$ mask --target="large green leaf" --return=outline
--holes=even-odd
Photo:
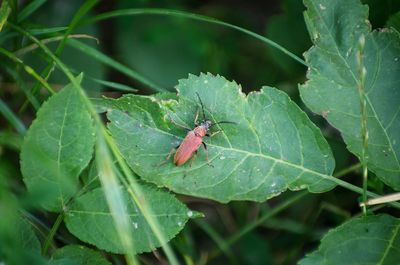
[[[115,228],[113,219],[106,200],[102,188],[97,188],[77,198],[73,203],[66,214],[65,220],[68,230],[83,241],[95,245],[99,248],[115,253],[124,253],[124,248],[120,241]],[[170,240],[183,228],[189,217],[194,216],[194,213],[172,195],[170,194],[146,185],[142,185],[141,188],[146,197],[142,199],[147,201],[148,205],[152,206],[152,213],[161,228],[164,235],[165,239]],[[160,246],[160,244],[138,207],[132,200],[129,194],[126,190],[121,188],[123,199],[127,207],[126,211],[129,215],[130,220],[133,228],[131,238],[133,239],[134,247],[133,252],[138,253],[150,251]]]
[[[58,249],[53,253],[51,261],[48,263],[51,265],[90,265],[94,264],[99,265],[111,265],[111,263],[106,260],[101,254],[95,251],[85,247],[77,245],[68,245],[64,247],[59,249]]]
[[[302,265],[328,265],[335,264],[358,265],[372,264],[381,265],[388,265],[399,264],[400,258],[400,220],[391,216],[383,215],[369,216],[353,219],[326,234],[322,240],[318,250],[306,256],[299,264]]]
[[[219,76],[201,74],[199,77],[191,75],[187,80],[181,80],[177,88],[180,96],[179,100],[159,100],[155,97],[147,97],[130,95],[117,100],[108,100],[104,107],[109,108],[108,117],[111,121],[109,128],[123,155],[134,171],[144,179],[180,193],[209,198],[223,202],[234,200],[248,200],[263,201],[279,194],[287,189],[295,190],[307,188],[312,192],[324,192],[334,187],[333,183],[325,178],[333,172],[334,162],[329,147],[320,131],[285,93],[273,88],[265,87],[259,92],[251,93],[246,97],[240,90],[240,86]],[[206,115],[215,121],[234,121],[238,124],[223,124],[215,126],[213,131],[223,127],[224,131],[210,138],[203,138],[207,142],[212,167],[206,164],[204,152],[200,151],[197,159],[190,169],[190,162],[178,168],[171,161],[160,166],[172,148],[178,145],[187,132],[170,122],[169,116],[177,123],[184,124],[188,127],[193,127],[194,116],[199,107],[198,99],[195,92],[199,94],[204,104]]]
[[[42,203],[47,210],[56,211],[62,208],[70,197],[75,193],[79,175],[81,171],[85,168],[92,156],[94,141],[94,131],[91,118],[79,93],[72,85],[68,85],[58,93],[50,98],[41,108],[38,112],[37,117],[31,126],[24,140],[21,155],[21,169],[29,192],[38,196],[43,196]]]
[[[367,19],[368,7],[364,6],[357,0],[340,0],[336,1],[314,0],[305,0],[308,9],[305,16],[314,45],[305,55],[309,68],[307,76],[309,80],[300,87],[301,97],[311,110],[322,115],[335,127],[339,129],[350,151],[360,156],[362,148],[360,108],[360,100],[357,88],[360,77],[356,57],[358,49],[360,36],[365,35],[365,45],[363,53],[363,62],[366,69],[365,90],[367,106],[367,128],[369,137],[368,148],[368,167],[387,184],[400,191],[400,114],[400,93],[398,88],[400,80],[400,39],[398,33],[390,29],[370,32],[370,26]]]

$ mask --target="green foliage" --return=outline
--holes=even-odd
[[[398,32],[388,29],[371,32],[367,16],[368,9],[356,0],[330,1],[308,0],[304,2],[308,8],[305,14],[306,20],[314,46],[304,55],[310,67],[307,76],[309,80],[300,87],[301,97],[309,108],[313,111],[324,116],[333,126],[339,130],[350,151],[360,157],[363,147],[361,133],[361,120],[360,99],[357,89],[363,78],[359,73],[360,67],[357,63],[357,54],[360,44],[360,38],[365,38],[365,46],[362,53],[364,63],[362,67],[366,68],[365,91],[367,106],[368,156],[368,168],[372,171],[388,185],[395,189],[400,191],[400,136],[399,132],[400,120],[399,110],[400,100],[398,89],[400,66],[400,40]]]
[[[301,110],[283,93],[274,88],[265,87],[259,92],[252,93],[246,97],[235,82],[229,82],[224,77],[201,74],[199,77],[191,75],[187,80],[180,80],[177,90],[180,95],[179,102],[165,101],[156,102],[153,97],[127,96],[112,103],[121,110],[115,109],[108,112],[108,117],[111,121],[109,128],[123,155],[134,171],[144,179],[168,188],[176,192],[227,202],[231,200],[248,200],[263,201],[279,194],[287,189],[296,190],[306,188],[313,192],[324,192],[334,187],[334,183],[324,178],[333,172],[334,163],[330,149],[320,132]],[[185,166],[178,168],[170,162],[165,166],[158,166],[165,158],[170,150],[179,144],[187,133],[172,123],[170,119],[189,128],[193,127],[195,112],[200,110],[200,119],[203,119],[196,93],[198,93],[204,105],[205,115],[213,121],[232,121],[238,124],[223,124],[215,126],[215,130],[223,129],[220,134],[205,140],[209,149],[211,168],[207,163],[202,152],[190,168],[190,162]]]
[[[317,264],[321,265],[336,264],[345,264],[352,265],[371,264],[384,265],[397,264],[400,259],[400,251],[398,247],[400,242],[400,220],[391,216],[384,214],[374,216],[367,216],[353,219],[330,231],[324,236],[318,250],[308,255],[300,261],[299,265],[312,265]]]
[[[21,152],[21,170],[29,192],[38,196],[45,194],[42,199],[41,203],[45,209],[52,211],[59,211],[65,206],[67,202],[76,192],[79,176],[90,160],[93,152],[94,138],[94,131],[91,118],[76,88],[69,84],[61,91],[50,98],[47,102],[43,104],[37,115],[36,119],[31,126],[25,138]]]

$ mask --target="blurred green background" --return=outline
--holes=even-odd
[[[87,34],[97,39],[83,39],[79,40],[134,70],[161,88],[172,91],[180,78],[187,78],[189,73],[209,72],[222,75],[241,84],[245,92],[259,89],[264,85],[273,86],[283,90],[310,115],[311,119],[320,127],[331,145],[336,159],[337,171],[356,163],[356,159],[346,149],[338,133],[321,118],[310,113],[303,105],[298,95],[297,85],[305,81],[306,67],[279,51],[252,37],[227,27],[171,16],[141,15],[109,19],[77,28],[73,34]],[[292,196],[293,192],[288,192],[265,203],[236,202],[224,205],[201,199],[180,196],[181,200],[188,204],[190,208],[204,212],[206,217],[189,223],[180,235],[172,241],[174,248],[182,255],[198,264],[207,259],[209,264],[293,264],[318,245],[320,237],[330,228],[338,225],[355,213],[359,212],[356,195],[337,187],[334,192],[317,195],[308,195],[275,217],[268,220],[241,238],[228,249],[223,248],[230,236],[244,230],[249,223]],[[236,0],[197,1],[193,0],[122,0],[118,1],[101,1],[88,15],[94,15],[118,9],[133,8],[165,8],[185,11],[208,16],[251,30],[276,42],[300,57],[311,45],[302,14],[304,7],[301,0],[242,1]],[[0,115],[0,229],[2,238],[8,238],[7,230],[14,222],[7,210],[20,209],[45,228],[51,227],[56,216],[38,211],[32,207],[31,198],[26,199],[19,169],[19,149],[21,138],[13,133],[12,127],[4,117]],[[97,80],[112,81],[138,90],[139,94],[149,94],[157,92],[150,87],[98,61],[68,44],[59,57],[77,73],[84,72],[86,77],[83,85],[93,97],[102,94],[117,97],[123,92],[101,85]],[[22,24],[25,28],[60,27],[67,26],[83,2],[75,0],[49,0]],[[27,128],[35,116],[35,111],[31,106],[21,112],[25,96],[12,81],[11,74],[2,67],[0,74],[1,81],[0,96],[15,113],[19,114]],[[388,25],[399,27],[399,19],[393,15],[400,10],[400,1],[390,0],[364,0],[370,7],[370,19],[373,29]],[[47,66],[48,58],[38,49],[23,56],[24,61],[40,72]],[[18,50],[28,43],[23,37],[13,42],[7,42],[7,36],[1,35],[0,44],[10,50]],[[49,80],[57,88],[63,87],[67,80],[57,68]],[[56,241],[62,247],[65,238],[70,239],[71,235],[62,226]],[[158,264],[153,254],[145,254],[140,259],[145,264]],[[356,174],[348,175],[346,180],[361,184],[361,178]],[[26,74],[23,81],[32,86],[33,82]],[[43,100],[49,95],[43,91],[39,96]],[[18,1],[21,8],[30,1]],[[376,190],[382,189],[380,183],[372,187]],[[42,34],[41,38],[50,37],[55,34]],[[55,50],[57,43],[52,43],[48,46]],[[8,251],[19,242],[9,244]],[[119,263],[119,257],[108,257]]]

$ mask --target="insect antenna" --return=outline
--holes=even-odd
[[[233,124],[237,125],[238,123],[237,122],[227,121],[220,121],[218,122],[212,123],[210,127],[208,128],[210,128],[215,125],[218,124],[226,123]]]
[[[198,98],[202,109],[203,121],[207,120],[206,119],[205,113],[204,110],[204,106],[202,101],[198,93],[196,92],[195,92]]]

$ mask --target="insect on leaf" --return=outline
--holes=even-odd
[[[159,100],[154,97],[129,95],[117,100],[105,100],[102,104],[103,110],[108,108],[109,128],[127,162],[137,174],[146,180],[179,193],[208,198],[223,202],[234,200],[246,200],[263,201],[279,194],[288,189],[297,190],[306,188],[312,192],[324,192],[335,187],[332,181],[326,179],[334,170],[334,162],[330,148],[319,130],[286,94],[274,88],[264,86],[260,92],[251,93],[246,97],[240,90],[240,86],[234,82],[229,82],[224,77],[202,74],[198,76],[190,75],[188,79],[181,80],[177,88],[180,100],[168,99]],[[208,165],[202,147],[198,153],[197,158],[190,168],[190,162],[177,168],[172,161],[160,166],[172,148],[176,147],[188,132],[172,123],[171,118],[176,123],[192,128],[196,112],[201,111],[196,91],[204,103],[205,115],[213,121],[232,121],[238,124],[220,124],[212,127],[211,133],[221,129],[221,132],[210,138],[203,138],[208,147],[210,160],[212,167]]]

